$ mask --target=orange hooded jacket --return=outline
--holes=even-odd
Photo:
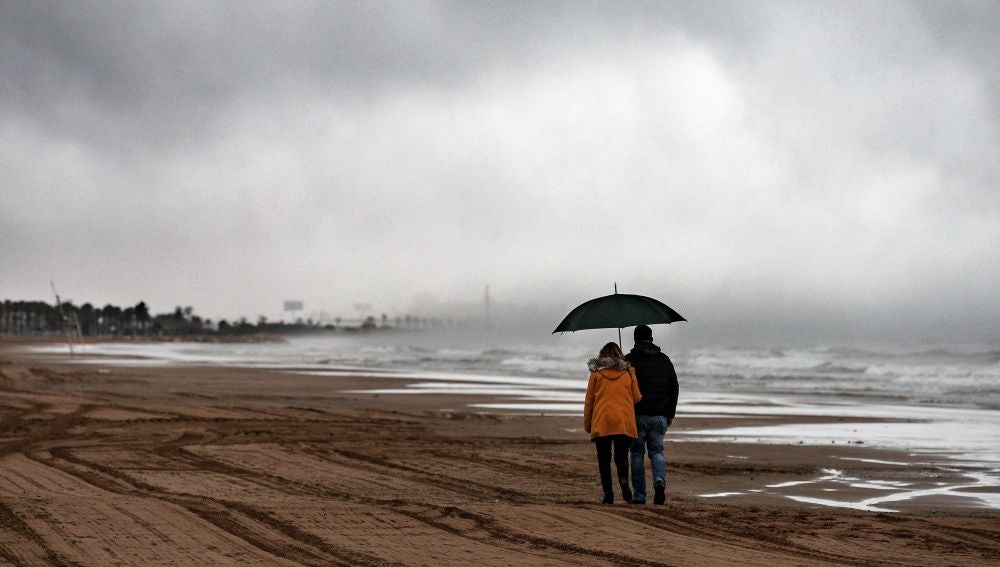
[[[589,365],[591,371],[585,400],[584,417],[585,431],[591,434],[591,439],[602,436],[623,434],[633,438],[637,438],[634,404],[642,398],[633,369],[627,368],[627,364],[617,364],[626,368],[602,366],[608,359],[593,359]]]

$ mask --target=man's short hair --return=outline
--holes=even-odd
[[[650,327],[646,325],[639,325],[635,327],[634,334],[634,342],[647,341],[652,341],[652,332]]]

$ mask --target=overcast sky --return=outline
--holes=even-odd
[[[1000,342],[1000,2],[499,2],[56,2],[0,0],[0,299],[48,299],[50,278],[76,302],[149,303],[155,313],[190,304],[207,317],[278,316],[284,299],[304,299],[307,314],[320,310],[351,317],[358,302],[390,315],[427,310],[436,302],[479,304],[488,283],[494,301],[559,314],[585,299],[619,290],[659,297],[690,319],[690,331],[710,341],[742,338],[845,340],[852,338]]]

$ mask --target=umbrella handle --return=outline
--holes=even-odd
[[[619,346],[623,351],[623,348],[621,336],[621,329],[619,326],[618,331],[618,335],[619,340],[618,342]],[[614,282],[614,293],[617,294],[617,282]]]

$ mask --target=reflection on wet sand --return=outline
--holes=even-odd
[[[745,492],[728,492],[700,494],[702,498],[714,498],[743,495],[747,492],[754,492],[781,496],[804,503],[874,512],[897,512],[897,509],[880,506],[886,503],[907,501],[930,496],[966,498],[976,500],[980,506],[1000,508],[1000,493],[980,490],[1000,487],[1000,474],[972,471],[961,472],[962,477],[973,480],[970,482],[953,483],[939,482],[928,483],[928,487],[913,487],[914,483],[889,480],[863,479],[856,476],[849,476],[839,469],[822,469],[822,475],[814,479],[768,484],[763,489],[751,490]],[[777,490],[796,487],[795,493],[807,486],[814,491],[837,492],[847,488],[880,491],[882,495],[859,499],[823,498]]]

